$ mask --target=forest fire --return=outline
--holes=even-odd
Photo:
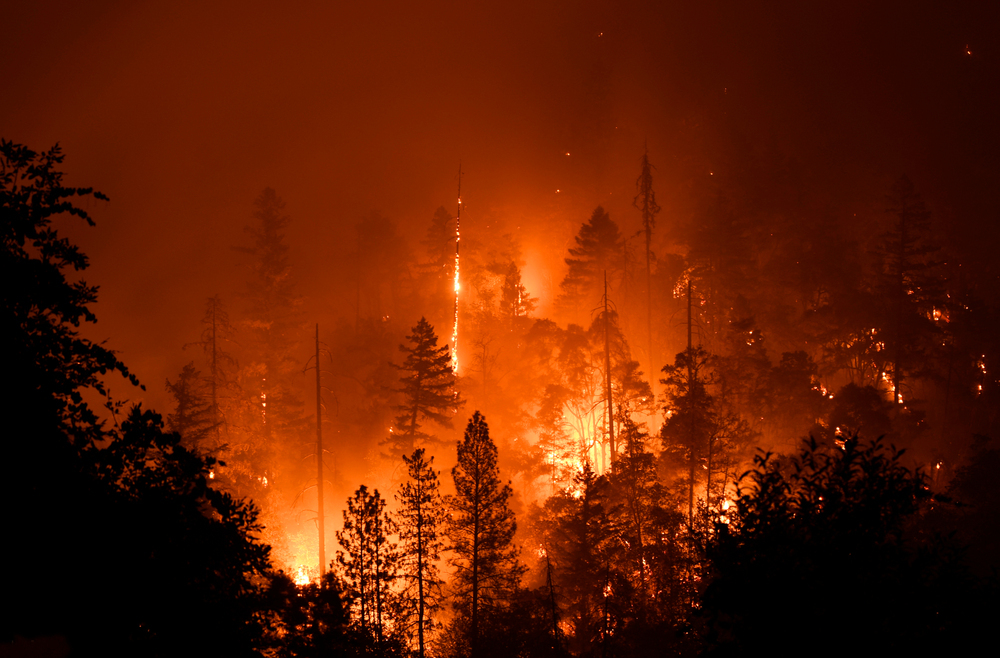
[[[148,3],[128,8],[97,0],[57,12],[19,2],[4,13],[7,54],[0,139],[0,250],[7,415],[3,512],[10,538],[0,656],[52,640],[61,655],[232,655],[478,658],[848,653],[967,655],[988,646],[1000,561],[995,525],[1000,397],[991,362],[1000,348],[995,185],[1000,169],[997,7],[988,3],[837,11],[782,0],[765,10],[752,3],[519,5],[509,3],[261,6],[211,0],[193,16]],[[837,633],[817,635],[816,619],[838,619]]]
[[[295,585],[302,587],[309,585],[312,581],[308,572],[308,568],[304,565],[300,565],[296,571],[294,581]]]

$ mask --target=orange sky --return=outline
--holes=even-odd
[[[985,192],[998,173],[996,3],[864,2],[831,3],[447,2],[416,3],[108,2],[2,2],[4,39],[0,43],[0,135],[39,150],[61,142],[70,184],[91,185],[111,196],[111,204],[90,204],[98,228],[67,232],[93,259],[87,279],[102,286],[96,337],[105,338],[148,385],[147,400],[164,409],[163,377],[172,376],[187,357],[179,348],[196,337],[204,299],[216,292],[231,297],[245,277],[230,246],[241,243],[255,195],[270,185],[286,200],[293,224],[287,236],[311,316],[327,321],[336,313],[337,270],[330,267],[349,245],[350,226],[375,208],[415,235],[421,232],[438,205],[454,205],[458,162],[464,167],[464,228],[486,241],[496,225],[519,226],[531,262],[525,272],[528,283],[558,280],[561,258],[574,230],[598,203],[606,205],[627,236],[639,222],[630,204],[644,139],[658,168],[664,244],[670,220],[689,214],[691,182],[724,162],[739,140],[792,157],[834,213],[871,204],[903,170],[915,179],[936,211],[957,226],[981,226],[997,207]],[[996,240],[979,235],[968,248],[990,254]]]

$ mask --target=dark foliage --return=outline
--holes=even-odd
[[[395,407],[399,414],[396,418],[392,432],[383,442],[393,457],[408,455],[422,442],[432,440],[433,436],[423,431],[421,421],[430,421],[446,427],[451,427],[451,418],[463,402],[454,390],[456,377],[452,369],[448,345],[437,347],[438,338],[432,326],[422,317],[408,337],[411,346],[400,345],[400,351],[407,355],[403,364],[395,367],[403,373],[397,391],[402,394],[403,402]]]
[[[253,539],[258,529],[254,507],[210,488],[208,475],[215,462],[183,448],[178,434],[164,433],[159,415],[133,407],[118,426],[119,405],[108,404],[115,425],[110,428],[91,410],[86,398],[110,395],[102,377],[114,371],[129,375],[111,351],[78,336],[79,325],[97,320],[88,307],[96,300],[96,289],[80,281],[70,282],[66,272],[86,269],[88,259],[50,225],[58,215],[77,216],[92,224],[86,212],[72,204],[73,197],[103,196],[90,190],[64,187],[57,167],[63,159],[58,147],[42,155],[3,140],[0,144],[0,205],[3,246],[0,256],[3,340],[7,350],[5,375],[20,383],[1,398],[7,425],[2,462],[9,465],[0,492],[7,541],[2,589],[10,605],[0,624],[0,637],[59,635],[79,654],[174,655],[199,647],[201,651],[245,655],[262,646],[267,628],[257,582],[268,566],[268,548]]]
[[[970,642],[973,587],[956,550],[942,538],[922,536],[914,524],[933,500],[925,475],[902,466],[901,453],[876,441],[863,444],[853,437],[841,447],[822,448],[810,440],[797,455],[783,461],[765,453],[757,457],[754,468],[743,477],[733,512],[719,518],[706,542],[710,574],[700,610],[706,624],[706,645],[709,655],[791,654],[804,650],[832,655],[854,652],[925,655],[936,650],[952,652]]]
[[[484,647],[481,623],[491,616],[499,614],[509,606],[525,569],[518,563],[518,551],[513,541],[516,528],[515,517],[510,508],[511,488],[509,484],[501,484],[497,464],[497,449],[489,435],[489,430],[484,418],[477,411],[470,420],[458,449],[458,463],[452,470],[456,493],[447,502],[452,511],[448,534],[454,554],[451,563],[455,570],[453,587],[457,624],[463,627],[463,645],[473,658],[478,658],[480,649]]]

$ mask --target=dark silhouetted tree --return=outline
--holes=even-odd
[[[647,344],[649,362],[654,364],[652,329],[652,273],[651,268],[652,256],[652,235],[655,224],[655,218],[662,208],[657,204],[653,188],[652,171],[653,167],[649,161],[647,148],[643,155],[641,172],[636,182],[637,193],[632,204],[642,213],[643,230],[645,237],[645,258],[647,301]]]
[[[322,583],[311,582],[303,586],[296,585],[283,571],[273,575],[267,589],[267,596],[270,604],[278,613],[278,622],[271,650],[276,655],[282,658],[319,658],[323,656],[337,655],[344,656],[362,652],[366,643],[349,629],[349,611],[345,605],[342,586],[334,572],[329,571],[324,574]]]
[[[882,269],[877,275],[876,291],[888,301],[885,344],[890,361],[894,403],[900,401],[902,387],[909,371],[913,377],[928,373],[927,360],[931,355],[932,341],[928,340],[937,334],[939,329],[934,320],[933,311],[944,312],[947,302],[944,296],[944,283],[937,271],[939,263],[933,260],[941,245],[930,232],[930,213],[908,177],[904,175],[893,184],[889,201],[889,213],[894,216],[892,227],[883,234],[877,248],[877,254],[882,260]]]
[[[210,396],[213,448],[220,448],[223,443],[223,430],[227,416],[231,414],[233,404],[241,397],[236,388],[238,364],[230,350],[235,343],[236,330],[231,323],[226,306],[219,296],[215,295],[206,301],[206,310],[201,322],[202,330],[199,340],[183,347],[196,346],[201,347],[208,370],[206,378]]]
[[[437,347],[437,337],[432,326],[422,317],[408,337],[410,347],[400,345],[400,351],[407,355],[402,365],[396,367],[401,371],[400,386],[397,391],[402,394],[403,402],[395,407],[398,412],[390,436],[382,441],[382,445],[387,446],[391,455],[396,457],[412,453],[417,443],[433,439],[432,435],[422,431],[421,421],[429,420],[445,427],[451,427],[451,418],[463,402],[454,390],[456,376],[452,370],[448,345]]]
[[[508,606],[518,587],[524,568],[518,561],[518,551],[513,542],[516,526],[515,517],[508,504],[513,493],[509,484],[501,484],[497,464],[498,453],[484,418],[476,411],[466,428],[463,440],[458,445],[458,464],[451,470],[457,494],[447,500],[452,513],[448,533],[453,554],[456,624],[464,630],[464,643],[470,656],[475,658],[480,655],[483,632],[492,617]]]
[[[902,452],[885,448],[880,441],[865,443],[848,437],[842,447],[822,446],[811,440],[789,460],[762,453],[755,460],[754,468],[741,478],[735,506],[706,536],[710,568],[700,613],[707,622],[706,646],[709,655],[751,655],[796,653],[814,644],[817,619],[843,619],[836,632],[825,636],[820,652],[826,655],[841,655],[861,647],[868,653],[920,654],[970,650],[973,641],[966,631],[980,632],[964,622],[975,597],[958,555],[943,539],[921,533],[913,522],[933,501],[925,476],[902,465]]]
[[[379,648],[387,640],[393,640],[387,631],[392,630],[389,621],[394,616],[395,606],[392,584],[397,577],[398,559],[397,545],[389,540],[396,531],[395,523],[385,510],[385,502],[376,489],[370,493],[365,485],[361,485],[347,503],[347,507],[343,512],[343,529],[337,532],[337,538],[343,550],[337,552],[337,561],[343,570],[344,579],[353,602],[355,624],[362,634],[370,636]]]
[[[521,280],[521,272],[516,263],[511,261],[503,274],[504,277],[500,297],[500,303],[501,315],[510,323],[515,322],[517,318],[527,318],[535,307],[536,301],[528,292]]]
[[[441,606],[442,598],[441,581],[438,564],[444,545],[443,536],[445,517],[444,505],[439,489],[438,473],[433,468],[433,457],[427,459],[424,449],[418,447],[411,456],[402,457],[408,468],[409,480],[402,485],[396,496],[400,506],[396,515],[399,534],[399,555],[400,577],[403,581],[401,620],[407,631],[412,632],[416,628],[418,657],[423,658],[429,634],[436,626],[433,615]]]
[[[249,275],[244,295],[246,312],[243,324],[246,338],[243,345],[239,386],[243,394],[238,419],[239,433],[230,432],[229,451],[226,456],[227,463],[239,474],[237,491],[253,495],[260,501],[267,496],[265,480],[273,487],[277,480],[281,454],[295,454],[305,451],[299,435],[307,428],[300,389],[301,375],[296,350],[303,327],[299,311],[301,299],[296,292],[284,231],[290,223],[283,201],[272,188],[266,188],[254,201],[254,223],[244,229],[252,237],[250,246],[234,248],[248,256]]]
[[[605,271],[611,281],[621,269],[621,238],[618,227],[603,208],[598,206],[589,221],[581,226],[579,233],[575,238],[576,246],[569,250],[570,258],[564,259],[569,269],[560,286],[559,305],[579,316],[597,304],[601,297]]]
[[[205,381],[192,362],[184,366],[174,382],[166,381],[166,389],[174,399],[174,413],[167,416],[167,426],[170,431],[180,434],[184,443],[192,448],[204,451],[214,449],[210,441],[216,428],[214,418],[210,383]]]
[[[699,470],[708,453],[709,444],[716,436],[718,421],[716,405],[706,386],[711,382],[711,356],[699,346],[677,354],[674,364],[663,367],[665,378],[660,381],[667,389],[666,419],[660,433],[663,450],[663,459],[668,465],[668,469],[683,468],[686,474],[677,479],[688,492],[688,515],[689,523],[694,519],[696,478]]]
[[[609,485],[606,477],[596,475],[588,462],[584,462],[583,468],[574,476],[571,488],[560,492],[546,500],[542,519],[546,550],[553,563],[554,581],[564,605],[566,618],[572,629],[570,647],[576,654],[585,655],[595,650],[601,636],[605,573],[612,530],[608,514],[609,500]]]

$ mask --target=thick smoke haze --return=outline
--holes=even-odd
[[[186,358],[174,348],[194,339],[203,298],[239,290],[245,275],[231,246],[242,243],[254,196],[270,185],[285,199],[292,221],[287,238],[308,316],[324,321],[349,313],[338,267],[358,219],[375,209],[418,237],[438,205],[453,209],[459,161],[463,167],[467,238],[488,241],[490,221],[519,228],[526,256],[526,280],[545,310],[562,275],[562,259],[576,229],[597,203],[603,204],[628,236],[640,222],[631,204],[638,161],[648,142],[664,211],[658,240],[668,242],[672,224],[691,214],[690,190],[699,177],[728,174],[726,163],[737,149],[763,150],[793,162],[810,190],[809,206],[825,206],[833,218],[879,213],[890,182],[905,171],[972,258],[992,253],[996,201],[986,191],[998,172],[996,54],[997,8],[989,3],[696,3],[418,3],[295,3],[36,3],[6,3],[0,130],[11,139],[40,148],[59,142],[68,154],[69,182],[93,185],[113,200],[95,211],[99,228],[71,232],[94,263],[86,278],[101,286],[97,337],[113,337],[112,345],[148,385],[146,400],[161,409],[166,399],[159,383]]]
[[[53,656],[114,645],[122,655],[236,655],[405,655],[430,656],[531,657],[847,653],[875,637],[871,653],[963,654],[991,629],[997,590],[996,475],[1000,465],[1000,260],[1000,2],[766,1],[179,2],[0,0],[0,197],[3,363],[13,390],[1,397],[13,439],[2,443],[1,514],[15,539],[0,586],[17,605],[0,622],[0,654],[50,640]],[[839,627],[818,645],[816,619]]]

